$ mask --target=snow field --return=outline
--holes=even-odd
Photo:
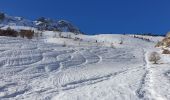
[[[170,99],[169,93],[169,76],[170,70],[168,66],[169,64],[168,56],[162,54],[162,64],[154,65],[148,61],[148,55],[151,50],[158,50],[154,48],[155,42],[150,42],[135,38],[129,35],[100,35],[92,36],[80,35],[76,36],[70,33],[72,38],[78,37],[82,39],[81,44],[79,44],[79,41],[75,41],[72,39],[63,38],[59,38],[57,32],[43,32],[43,38],[29,40],[27,39],[7,37],[0,37],[0,99],[5,100],[76,100],[166,100]],[[114,43],[115,48],[111,48],[109,44]],[[151,37],[155,41],[159,39]],[[62,46],[65,41],[66,46]],[[63,35],[67,35],[67,33],[63,33]],[[119,43],[123,40],[123,44]],[[96,45],[100,43],[103,45]],[[95,42],[97,39],[97,43]]]

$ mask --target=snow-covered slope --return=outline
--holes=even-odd
[[[148,55],[153,51],[161,51],[155,47],[156,41],[164,37],[156,37],[140,36],[147,39],[136,38],[132,35],[126,35],[114,34],[89,36],[87,35],[76,35],[72,33],[62,32],[62,39],[60,32],[44,31],[43,34],[43,38],[28,40],[29,39],[6,37],[0,37],[0,100],[70,100],[170,100],[170,90],[169,77],[170,69],[169,65],[170,61],[170,55],[161,55],[161,59],[157,65],[155,65],[148,61]],[[146,41],[149,37],[152,41]]]

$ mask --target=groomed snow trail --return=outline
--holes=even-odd
[[[78,46],[72,45],[64,47],[61,44],[44,42],[43,40],[30,40],[18,38],[6,37],[0,37],[0,100],[67,100],[141,100],[166,100],[164,96],[161,91],[158,93],[156,87],[160,87],[161,82],[160,84],[156,77],[159,76],[158,79],[167,79],[168,75],[168,68],[166,70],[161,69],[161,75],[155,66],[149,63],[147,59],[148,51],[141,48],[150,48],[151,45],[154,46],[154,42],[150,43],[142,40],[132,38],[128,36],[124,36],[124,44],[118,45],[115,49],[113,48],[102,46]],[[121,36],[115,38],[122,38],[122,34]],[[155,84],[156,81],[159,84]],[[165,85],[168,87],[168,83]],[[165,89],[161,90],[164,91]]]

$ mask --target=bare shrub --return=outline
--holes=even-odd
[[[158,42],[155,46],[156,47],[164,46],[163,45],[163,43],[159,41]]]
[[[80,41],[81,39],[77,37],[76,38],[75,36],[74,41]]]
[[[162,41],[157,43],[156,47],[160,47],[161,46],[166,47],[170,47],[170,37],[165,37]]]
[[[72,38],[70,33],[67,37],[69,38],[67,39],[71,39]]]
[[[34,31],[30,30],[20,30],[20,31],[19,35],[24,38],[25,37],[29,38],[27,39],[32,39],[34,35]]]
[[[153,53],[150,53],[148,61],[149,60],[151,62],[153,62],[153,64],[157,64],[157,63],[161,58],[159,54],[160,53],[155,52],[151,52]]]
[[[81,42],[80,44],[80,40],[78,44],[80,47]]]
[[[112,42],[110,46],[111,48],[115,48],[114,44]]]
[[[19,32],[14,30],[10,28],[8,28],[5,30],[0,29],[0,36],[4,36],[15,37],[19,36],[23,38],[25,37],[29,39],[31,39],[35,36],[34,35],[38,37],[39,34],[41,35],[41,33],[37,33],[35,35],[35,32],[31,30],[20,30]]]
[[[170,33],[169,31],[166,35],[166,37],[170,37]]]
[[[17,37],[18,36],[18,32],[10,28],[7,28],[7,30],[4,30],[0,29],[0,36],[4,36]]]
[[[121,40],[119,44],[123,44],[123,40]]]
[[[57,36],[58,35],[54,34],[53,38],[56,38]]]
[[[65,40],[62,46],[62,47],[66,47],[66,43]]]
[[[63,33],[59,32],[59,38],[62,38],[62,34]]]
[[[134,38],[136,38],[149,42],[150,42],[152,41],[148,38],[137,36],[134,35]],[[148,33],[148,35],[149,35],[149,34]]]
[[[170,51],[166,49],[164,49],[162,53],[163,54],[170,54]]]
[[[121,37],[120,42],[119,44],[123,44],[123,39]]]

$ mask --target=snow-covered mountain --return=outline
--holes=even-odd
[[[35,22],[36,27],[41,30],[45,30],[56,31],[67,32],[71,32],[77,34],[83,33],[78,29],[78,28],[68,21],[64,20],[60,20],[58,21],[50,19],[47,19],[43,17],[40,18],[36,21]]]
[[[2,27],[7,25],[12,26],[24,26],[35,27],[34,23],[30,20],[25,19],[21,17],[16,17],[10,16],[4,13],[0,13],[0,17],[1,15],[0,20],[0,26]]]
[[[0,27],[11,26],[11,27],[16,26],[20,26],[31,27],[36,28],[40,30],[56,31],[65,32],[71,32],[75,34],[80,34],[82,33],[79,28],[78,28],[70,22],[65,20],[55,20],[42,17],[38,19],[35,21],[28,20],[24,18],[20,17],[16,17],[10,16],[4,13],[1,13],[0,11]]]

